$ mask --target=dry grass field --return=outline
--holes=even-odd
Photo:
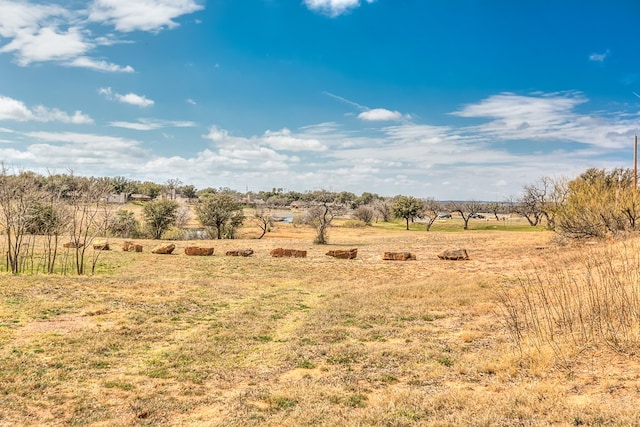
[[[575,254],[600,248],[603,243],[586,247],[559,246],[553,234],[545,231],[463,230],[406,231],[382,226],[330,229],[328,246],[313,246],[313,230],[280,224],[263,239],[179,242],[173,255],[153,255],[148,250],[155,242],[145,241],[143,253],[122,253],[116,239],[113,250],[101,254],[97,275],[84,277],[51,275],[17,276],[0,273],[0,425],[183,426],[447,426],[640,425],[640,370],[637,353],[620,353],[596,342],[559,362],[553,353],[523,351],[514,344],[498,297],[519,278],[545,271],[548,260],[566,260],[566,271],[581,275]],[[307,259],[270,258],[269,250],[279,247],[308,250]],[[470,261],[442,261],[436,257],[443,249],[466,248]],[[418,257],[414,262],[382,261],[383,251],[410,251]],[[356,260],[339,260],[323,255],[328,249],[359,248]],[[186,257],[185,245],[215,246],[214,257]],[[226,257],[225,250],[251,247],[256,253],[248,258]]]

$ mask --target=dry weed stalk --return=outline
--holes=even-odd
[[[558,361],[565,363],[584,351],[604,345],[616,352],[627,355],[635,355],[640,347],[640,265],[639,246],[637,242],[627,242],[603,248],[587,251],[573,259],[554,257],[555,261],[546,266],[539,266],[534,274],[519,278],[512,284],[501,289],[498,295],[504,314],[505,322],[512,339],[522,355],[530,355],[532,351],[541,356],[550,348]]]

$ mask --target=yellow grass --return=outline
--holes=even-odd
[[[52,425],[313,426],[606,425],[639,425],[638,396],[640,389],[640,368],[634,355],[620,356],[602,347],[583,354],[567,369],[553,364],[553,355],[524,361],[510,339],[497,300],[498,291],[526,272],[531,273],[556,251],[553,234],[544,231],[522,232],[497,231],[435,232],[391,230],[376,226],[359,229],[331,228],[327,247],[312,245],[313,230],[280,224],[263,239],[179,242],[174,255],[153,255],[148,250],[156,242],[142,241],[144,253],[123,253],[118,247],[101,255],[98,276],[0,276],[0,425]],[[464,247],[472,259],[463,262],[441,261],[435,256],[444,249]],[[307,259],[270,258],[269,250],[279,247],[308,250]],[[383,251],[411,251],[418,259],[410,262],[382,262]],[[214,257],[186,257],[183,248],[189,245],[215,246]],[[354,248],[359,250],[357,260],[338,260],[323,255],[327,250]],[[250,258],[225,257],[224,251],[251,247],[256,253]]]

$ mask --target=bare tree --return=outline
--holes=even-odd
[[[191,219],[192,215],[190,208],[186,205],[180,204],[179,208],[177,209],[176,214],[175,226],[181,229],[186,227]]]
[[[42,258],[43,266],[43,270],[50,274],[54,273],[58,253],[59,243],[59,239],[63,234],[69,221],[69,211],[66,205],[61,198],[61,193],[56,189],[52,187],[50,191],[43,191],[41,200],[37,201],[32,208],[30,231],[31,234],[43,236],[43,254]]]
[[[40,198],[40,193],[34,173],[21,173],[17,175],[10,175],[3,164],[0,167],[0,225],[4,229],[7,246],[7,269],[17,275],[21,270],[20,260],[24,250],[28,251],[29,245],[25,244],[31,222],[32,208]]]
[[[254,214],[252,218],[253,222],[260,228],[261,232],[260,236],[257,238],[259,239],[263,238],[265,234],[269,231],[272,224],[272,219],[271,210],[263,207],[261,208],[256,208]]]
[[[424,208],[421,216],[427,220],[426,231],[429,231],[431,227],[438,217],[440,211],[442,207],[440,203],[433,198],[428,198],[423,201]]]
[[[378,199],[374,201],[372,205],[376,213],[379,214],[383,222],[389,222],[391,219],[393,214],[392,210],[392,206],[393,202],[389,199]]]
[[[468,223],[470,218],[481,210],[482,204],[477,201],[473,200],[472,201],[462,202],[454,202],[456,201],[449,202],[449,208],[451,212],[456,212],[460,215],[463,220],[464,224],[463,229],[466,230],[468,229]]]
[[[513,208],[514,211],[525,218],[531,226],[537,226],[543,217],[543,206],[546,201],[546,199],[548,188],[545,180],[541,180],[538,184],[526,185],[524,186],[522,196],[517,201]]]
[[[333,220],[338,216],[344,213],[346,209],[342,204],[336,202],[337,198],[336,194],[325,190],[321,190],[313,193],[311,198],[312,202],[312,206],[307,211],[304,218],[304,222],[312,226],[316,229],[316,237],[313,243],[320,244],[327,244],[327,232]]]
[[[355,210],[353,214],[356,219],[363,221],[366,225],[370,225],[374,219],[375,215],[375,210],[371,207],[367,205],[359,205]]]
[[[491,202],[486,205],[486,206],[488,210],[492,213],[497,221],[499,220],[498,213],[502,212],[503,210],[503,205],[497,202]]]
[[[85,257],[87,248],[92,245],[95,238],[99,235],[106,235],[111,207],[105,203],[105,198],[112,190],[112,185],[109,179],[103,178],[95,178],[73,177],[73,188],[69,193],[68,203],[70,211],[70,220],[68,230],[70,237],[70,245],[74,250],[74,257],[76,272],[80,275],[85,273]],[[92,273],[94,272],[99,252],[92,260]]]

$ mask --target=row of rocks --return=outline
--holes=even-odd
[[[212,256],[214,253],[214,247],[209,247],[189,246],[184,248],[185,254],[189,256]],[[160,245],[153,248],[151,252],[155,254],[171,254],[175,249],[175,245],[171,243],[171,244]],[[251,256],[254,252],[251,248],[245,248],[247,249],[231,250],[226,252],[225,255],[228,256],[237,256],[246,257]]]
[[[275,257],[307,258],[307,251],[294,249],[277,248],[270,251],[270,256]],[[465,249],[458,248],[446,250],[437,255],[438,259],[449,260],[468,260],[469,256]],[[383,260],[397,261],[406,261],[417,260],[416,255],[410,252],[384,252],[383,256]],[[358,248],[353,248],[346,250],[330,250],[325,255],[340,259],[357,259]],[[212,256],[215,248],[209,247],[190,246],[185,248],[185,254],[189,256]],[[155,254],[171,254],[175,249],[175,244],[169,243],[154,247],[151,252]],[[251,248],[246,249],[232,250],[225,252],[225,256],[236,256],[247,257],[255,254]],[[131,241],[125,241],[122,246],[122,251],[135,252],[142,252],[143,246]],[[105,242],[98,242],[92,246],[97,250],[109,250],[109,244]],[[65,244],[64,247],[75,247]]]

